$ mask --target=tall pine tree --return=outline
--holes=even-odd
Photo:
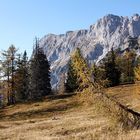
[[[118,65],[116,63],[116,56],[114,51],[112,47],[111,51],[107,56],[105,60],[105,64],[104,62],[105,66],[105,73],[106,77],[109,81],[110,85],[109,83],[109,86],[114,86],[119,85],[120,81],[120,75],[121,75]]]
[[[50,65],[48,61],[46,56],[43,51],[42,48],[39,47],[39,42],[36,38],[35,48],[33,52],[33,56],[31,62],[31,98],[34,99],[38,99],[42,98],[42,97],[50,94],[51,92],[50,75]]]
[[[78,90],[78,86],[79,86],[77,74],[73,67],[72,61],[72,57],[69,61],[68,66],[67,79],[66,78],[65,88],[66,92],[74,92],[77,88]]]
[[[28,99],[29,93],[29,68],[27,55],[26,51],[25,51],[21,59],[20,56],[18,59],[16,72],[14,77],[15,79],[16,87],[15,85],[16,95],[17,100],[22,101],[24,101]]]
[[[136,54],[135,52],[131,50],[132,51],[128,50],[123,54],[123,56],[118,59],[120,59],[119,66],[121,70],[121,81],[123,84],[126,83],[133,83],[134,81],[135,76],[134,72],[135,62]]]

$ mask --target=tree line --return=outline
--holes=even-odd
[[[0,71],[0,85],[1,91],[0,95],[1,101],[5,101],[6,100],[7,105],[15,104],[17,102],[24,102],[30,100],[36,100],[41,99],[47,95],[51,94],[51,88],[50,79],[51,81],[50,74],[50,64],[47,59],[46,55],[44,53],[43,49],[39,47],[39,41],[36,37],[36,39],[31,59],[30,60],[27,56],[26,50],[23,54],[18,53],[18,49],[13,45],[11,45],[8,49],[1,52]]]

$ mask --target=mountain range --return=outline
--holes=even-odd
[[[97,63],[106,56],[106,54],[110,51],[112,47],[115,49],[119,48],[122,50],[126,49],[129,46],[125,45],[129,36],[135,37],[139,37],[140,35],[140,16],[137,14],[135,14],[131,17],[116,16],[116,15],[109,14],[100,19],[94,24],[89,27],[89,29],[85,29],[73,31],[68,31],[64,34],[57,35],[53,34],[49,34],[40,39],[40,46],[44,51],[51,65],[51,73],[52,81],[51,79],[52,86],[53,88],[57,87],[58,84],[61,78],[62,74],[65,74],[67,70],[67,64],[69,60],[71,55],[75,50],[77,47],[81,49],[83,55],[88,61],[90,63],[96,62]]]

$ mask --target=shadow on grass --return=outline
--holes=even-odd
[[[48,99],[51,101],[52,100],[65,99],[73,96],[77,94],[73,93],[70,93],[68,94],[64,94],[60,95],[62,94],[58,95],[53,95],[47,96],[47,100]]]
[[[51,101],[56,100],[69,98],[77,94],[75,93],[65,93],[65,94],[51,95],[49,95],[44,98],[42,98],[34,100],[30,100],[18,102],[15,104],[15,105],[26,104],[24,105],[28,104],[39,103],[44,102],[47,98],[47,101]],[[7,106],[10,108],[14,107],[14,105],[10,105],[11,106]]]
[[[16,120],[20,120],[32,118],[39,117],[47,117],[55,115],[62,113],[62,114],[66,112],[68,110],[79,106],[79,104],[75,101],[71,100],[71,102],[66,102],[60,101],[58,104],[57,102],[49,106],[47,106],[44,108],[33,109],[28,111],[21,112],[17,112],[10,115],[8,115],[4,114],[4,111],[0,113],[0,119],[3,120],[12,120],[12,121]],[[59,102],[59,100],[68,98],[76,94],[68,94],[66,95],[55,95],[47,97],[47,100],[50,100],[50,102],[53,100],[58,100]],[[39,104],[38,106],[40,106]]]
[[[11,120],[18,120],[27,119],[35,117],[42,117],[44,116],[49,117],[53,115],[57,115],[58,114],[63,113],[68,110],[79,105],[74,104],[67,104],[65,105],[66,106],[62,105],[56,107],[52,107],[45,109],[33,110],[26,112],[21,112],[15,113],[11,115],[5,116],[4,115],[1,119],[5,119],[3,118],[6,117],[6,119]]]

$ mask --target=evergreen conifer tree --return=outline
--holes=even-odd
[[[105,60],[105,73],[106,77],[109,81],[110,85],[109,83],[110,86],[115,86],[119,84],[120,82],[120,73],[121,75],[118,65],[116,63],[116,56],[114,51],[113,48],[112,48],[110,53],[108,55],[106,59]]]
[[[77,88],[78,90],[78,78],[76,72],[73,67],[72,60],[73,59],[70,59],[68,64],[68,68],[67,77],[65,85],[65,90],[68,92],[74,92]]]
[[[15,88],[16,92],[16,96],[17,100],[22,101],[24,101],[28,99],[29,93],[29,71],[28,60],[26,51],[25,51],[21,59],[19,56],[17,64],[17,68],[14,78],[15,76],[16,90]]]
[[[46,56],[43,51],[39,46],[39,43],[37,39],[36,40],[35,49],[33,53],[33,57],[31,61],[31,98],[34,99],[38,99],[42,98],[42,97],[50,94],[51,92],[50,75],[50,65],[48,61]]]
[[[124,54],[120,59],[121,61],[119,63],[120,66],[119,66],[121,70],[121,82],[124,83],[133,83],[134,81],[135,76],[134,72],[135,62],[136,55],[134,51],[127,50]]]
[[[105,72],[104,65],[101,64],[97,66],[95,63],[94,63],[92,67],[92,72],[93,82],[97,83],[103,86],[106,86],[107,82],[106,75],[105,77]]]

